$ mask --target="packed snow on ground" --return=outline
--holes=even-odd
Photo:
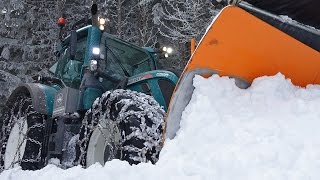
[[[320,179],[320,93],[320,86],[310,85],[305,88],[294,87],[281,73],[271,77],[262,77],[255,80],[250,88],[243,90],[236,87],[233,80],[226,77],[213,76],[207,79],[197,76],[194,81],[195,91],[191,101],[184,112],[181,123],[181,128],[173,140],[167,140],[161,154],[160,159],[156,165],[148,164],[140,164],[132,167],[128,163],[115,160],[106,163],[104,167],[98,164],[93,165],[87,169],[76,167],[66,170],[59,169],[52,164],[39,171],[23,171],[18,168],[5,171],[0,175],[0,180],[74,180],[124,179],[139,180],[143,179],[160,180],[183,180],[211,179],[222,180],[316,180]]]

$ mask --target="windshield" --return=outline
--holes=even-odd
[[[148,71],[154,70],[154,65],[150,55],[145,50],[141,48],[120,40],[112,37],[113,38],[108,38],[106,39],[107,51],[107,60],[108,58],[107,67],[109,63],[109,65],[113,70],[117,70],[120,73],[122,70],[126,76],[131,76]]]
[[[86,48],[86,38],[83,38],[77,41],[77,48],[75,57],[72,61],[70,58],[70,52],[69,47],[64,48],[61,53],[62,53],[62,57],[61,55],[59,62],[58,60],[56,71],[55,74],[58,78],[62,79],[65,84],[70,87],[75,88],[79,88],[81,82],[81,78],[82,66],[83,65]]]

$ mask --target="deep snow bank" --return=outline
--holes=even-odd
[[[242,90],[236,87],[233,81],[226,77],[213,76],[207,79],[197,76],[194,84],[196,88],[191,101],[184,112],[181,123],[181,127],[175,139],[166,142],[157,165],[145,164],[130,166],[125,162],[116,160],[109,162],[103,167],[97,164],[87,169],[76,167],[67,170],[63,170],[51,165],[39,171],[23,171],[18,168],[6,171],[0,174],[0,180],[38,180],[49,179],[67,180],[76,179],[80,180],[107,179],[153,179],[165,180],[190,179],[208,179],[227,180],[236,179],[251,180],[264,179],[271,180],[320,179],[320,86],[309,86],[305,89],[293,86],[283,75],[277,74],[276,76],[259,78],[255,80],[250,88],[246,90]]]

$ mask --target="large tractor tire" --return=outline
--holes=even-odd
[[[79,137],[79,143],[77,147],[77,151],[76,164],[80,164],[87,167],[97,162],[103,165],[107,161],[114,159],[118,159],[127,161],[131,164],[137,164],[141,162],[150,162],[155,163],[158,159],[160,151],[162,147],[162,136],[165,116],[165,112],[155,100],[150,96],[140,93],[128,90],[119,90],[109,91],[103,94],[101,98],[96,100],[91,109],[86,114],[84,118]]]
[[[22,96],[17,97],[11,108],[7,107],[1,119],[3,124],[1,129],[0,136],[0,172],[7,169],[17,166],[21,166],[23,170],[24,169],[33,170],[43,167],[41,163],[41,158],[42,144],[44,136],[44,124],[46,116],[35,111],[32,105],[32,99],[29,97],[21,95]]]

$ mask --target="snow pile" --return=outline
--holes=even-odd
[[[140,164],[136,166],[131,166],[124,162],[117,160],[109,162],[103,167],[97,164],[87,169],[76,167],[66,170],[50,165],[39,171],[23,171],[18,168],[6,171],[0,174],[0,180],[35,180],[52,179],[66,180],[77,179],[81,180],[104,179],[137,179],[168,180],[187,179],[248,180],[264,179],[269,180],[305,180],[320,180],[320,109],[320,86],[311,85],[304,89],[293,86],[290,81],[286,80],[283,75],[279,74],[272,77],[264,77],[256,79],[248,90],[243,90],[236,87],[230,78],[214,76],[206,79],[199,76],[195,77],[195,91],[191,101],[184,112],[181,123],[181,127],[175,139],[166,142],[157,165],[145,164]]]

